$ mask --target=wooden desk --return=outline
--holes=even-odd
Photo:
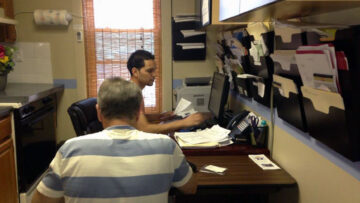
[[[222,156],[186,156],[187,160],[195,164],[198,170],[203,166],[210,164],[227,168],[224,175],[221,175],[198,172],[196,174],[198,182],[198,190],[195,196],[184,196],[180,195],[176,197],[176,202],[234,202],[239,202],[240,199],[243,202],[268,202],[268,194],[279,190],[284,187],[292,187],[296,186],[296,180],[289,175],[284,169],[276,170],[263,170],[259,167],[246,155],[238,155],[232,156],[224,155]]]
[[[246,144],[233,144],[227,146],[214,148],[194,149],[182,149],[183,152],[185,156],[209,156],[230,155],[239,155],[258,154],[262,154],[269,155],[270,153],[268,149],[266,148],[262,148],[254,147],[250,145]],[[170,133],[169,135],[176,143],[176,139],[174,137],[174,133]]]
[[[258,154],[262,154],[269,155],[269,150],[265,148],[259,148],[255,147],[245,144],[233,144],[227,146],[215,148],[203,149],[182,149],[183,152],[185,156],[210,156],[231,155],[239,155]]]
[[[278,170],[263,170],[254,163],[248,156],[244,155],[239,156],[186,156],[187,160],[193,163],[197,166],[198,170],[204,165],[208,165],[209,164],[227,168],[224,175],[220,175],[198,172],[197,176],[199,188],[207,188],[228,187],[230,188],[248,186],[272,186],[282,187],[287,186],[292,186],[296,184],[296,182],[286,171],[282,169]]]

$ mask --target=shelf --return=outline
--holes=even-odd
[[[360,6],[360,0],[346,0],[344,1],[334,0],[279,0],[278,1],[271,3],[265,5],[223,20],[222,22],[260,22],[269,21],[272,19],[288,19],[302,17],[310,16],[318,14],[354,8]],[[227,2],[223,0],[219,1]],[[238,0],[239,3],[242,0]]]

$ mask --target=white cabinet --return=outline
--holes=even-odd
[[[347,0],[343,1],[335,0],[250,0],[252,1],[244,0],[219,0],[219,15],[220,21],[231,22],[259,22],[268,21],[272,19],[286,19],[309,16],[333,11],[337,11],[345,9],[348,9],[360,6],[360,0]]]

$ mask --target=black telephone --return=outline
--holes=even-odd
[[[249,139],[249,136],[251,132],[251,126],[247,118],[249,113],[250,112],[245,110],[240,113],[234,116],[230,121],[226,127],[227,129],[231,130],[231,131],[229,135],[235,143],[247,143]]]

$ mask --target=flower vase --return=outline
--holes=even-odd
[[[9,73],[4,72],[0,72],[0,91],[4,91],[6,87],[7,83],[7,74]]]

